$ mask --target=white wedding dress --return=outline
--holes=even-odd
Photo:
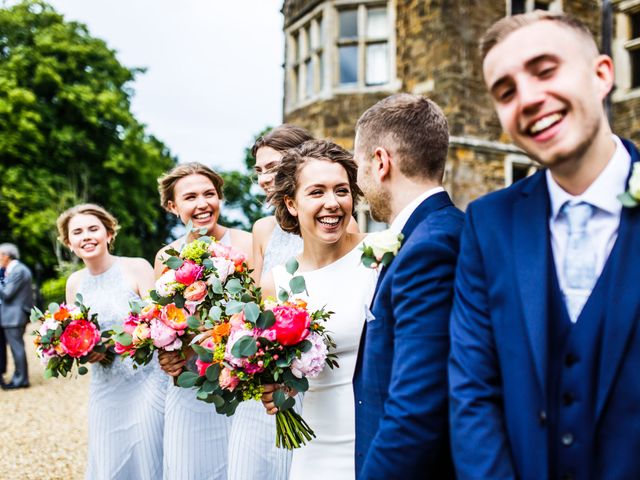
[[[364,308],[370,302],[375,286],[377,272],[363,266],[360,261],[361,251],[359,245],[334,263],[313,271],[296,273],[305,279],[308,295],[299,295],[308,302],[310,310],[316,310],[322,307],[334,312],[326,325],[337,347],[334,352],[338,355],[339,368],[331,369],[327,367],[315,378],[310,379],[310,389],[304,394],[301,414],[317,436],[300,449],[294,450],[290,476],[290,480],[353,480],[355,476],[354,455],[355,431],[355,411],[352,382],[361,334],[365,319]],[[272,269],[277,292],[281,286],[287,290],[290,276],[282,265]]]

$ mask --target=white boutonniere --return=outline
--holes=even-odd
[[[640,162],[636,162],[633,166],[632,174],[629,180],[628,185],[628,189],[617,197],[624,207],[628,207],[630,208],[638,206],[640,203]]]
[[[388,229],[383,231],[372,233],[366,238],[361,248],[362,252],[361,261],[366,267],[370,268],[377,269],[379,265],[387,266],[397,254],[404,236]]]

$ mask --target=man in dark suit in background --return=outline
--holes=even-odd
[[[6,342],[3,329],[0,327],[0,386],[4,385],[4,379],[3,377],[6,372],[7,361],[6,348]],[[2,287],[4,283],[5,271],[5,267],[0,267],[0,287]],[[0,309],[0,324],[1,326],[1,307]],[[0,306],[2,302],[0,299]]]
[[[3,389],[27,388],[29,384],[26,355],[23,338],[30,311],[33,305],[32,280],[31,273],[26,265],[19,261],[19,250],[15,245],[3,242],[0,246],[0,266],[5,269],[4,283],[0,287],[0,322],[11,351],[14,360],[15,368],[12,380],[7,384],[3,385]]]
[[[356,474],[359,479],[405,480],[430,478],[442,480],[453,478],[448,431],[448,405],[447,360],[449,352],[449,318],[453,295],[453,281],[464,215],[452,203],[442,184],[449,139],[447,120],[439,107],[427,98],[418,95],[398,94],[381,100],[362,115],[357,124],[354,156],[358,165],[358,183],[366,196],[373,218],[390,223],[391,233],[404,235],[399,251],[389,265],[382,267],[361,340],[354,380],[356,415]]]

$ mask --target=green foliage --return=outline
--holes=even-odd
[[[146,133],[143,125],[136,120],[130,110],[131,84],[140,69],[129,69],[120,64],[115,53],[102,40],[92,37],[84,24],[67,21],[49,5],[39,0],[27,0],[0,9],[0,158],[0,239],[20,245],[25,263],[36,266],[44,278],[54,276],[54,267],[69,256],[56,242],[55,220],[61,211],[78,202],[91,201],[102,205],[114,214],[122,227],[116,243],[116,253],[151,258],[168,236],[174,221],[159,208],[156,178],[176,163],[164,144]]]
[[[65,291],[67,276],[62,277],[52,278],[43,282],[41,289],[42,301],[44,305],[48,305],[52,303],[62,303],[65,299]]]
[[[220,218],[221,223],[228,226],[250,230],[255,221],[270,214],[265,208],[265,196],[257,185],[254,170],[255,160],[251,153],[251,148],[257,139],[270,131],[272,127],[267,127],[257,135],[245,149],[245,171],[219,171],[224,181],[224,195],[225,199],[224,208]],[[237,215],[230,214],[231,210]]]

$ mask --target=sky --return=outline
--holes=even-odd
[[[48,0],[50,4],[68,20],[79,21],[87,25],[92,36],[103,39],[126,67],[145,67],[147,72],[139,74],[132,86],[135,92],[132,102],[132,109],[137,119],[147,126],[147,131],[163,141],[181,162],[195,161],[226,170],[243,168],[244,150],[262,129],[281,123],[282,112],[284,40],[282,28],[281,0]]]

